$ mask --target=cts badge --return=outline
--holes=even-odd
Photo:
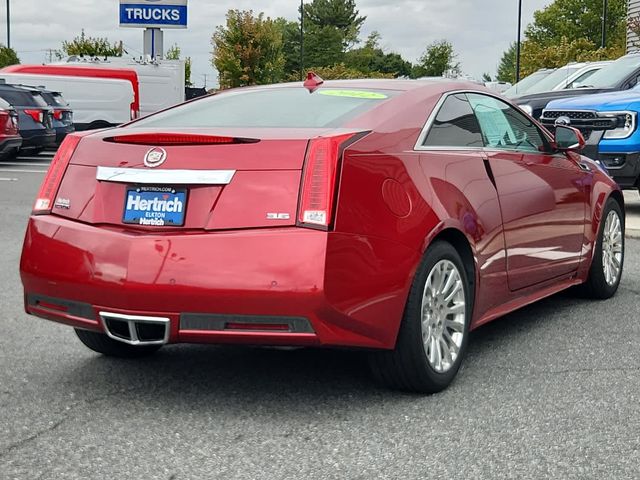
[[[147,152],[144,158],[144,165],[150,168],[154,168],[160,166],[165,162],[167,155],[166,151],[162,148],[157,147],[152,149]]]

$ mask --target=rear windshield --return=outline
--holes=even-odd
[[[291,87],[256,90],[241,90],[222,93],[159,113],[135,123],[134,127],[186,128],[191,127],[251,127],[282,128],[314,128],[339,127],[400,93],[399,91],[385,90],[333,88],[323,88],[311,93],[303,87]]]
[[[35,103],[30,94],[25,91],[4,89],[0,91],[0,96],[12,105],[17,106],[35,106]]]
[[[38,92],[31,92],[32,97],[35,104],[40,107],[46,107],[49,105],[48,104],[41,94]]]
[[[544,78],[551,74],[555,70],[547,70],[543,71],[538,71],[526,77],[505,91],[503,95],[510,98],[520,95],[526,94],[529,89]]]
[[[41,94],[47,103],[48,105],[56,107],[65,107],[69,105],[65,100],[60,93],[54,92],[41,92]]]

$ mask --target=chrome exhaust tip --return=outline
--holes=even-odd
[[[163,345],[168,343],[170,331],[170,318],[128,315],[106,312],[99,312],[100,320],[105,331],[109,338],[131,345],[137,346],[148,345]]]

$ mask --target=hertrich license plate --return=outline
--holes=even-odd
[[[180,226],[184,225],[187,197],[187,190],[168,187],[146,187],[127,187],[126,192],[123,223],[150,226]]]

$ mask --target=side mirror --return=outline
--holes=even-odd
[[[555,134],[555,146],[558,151],[580,151],[584,148],[586,143],[584,137],[578,129],[566,126],[557,126]]]

